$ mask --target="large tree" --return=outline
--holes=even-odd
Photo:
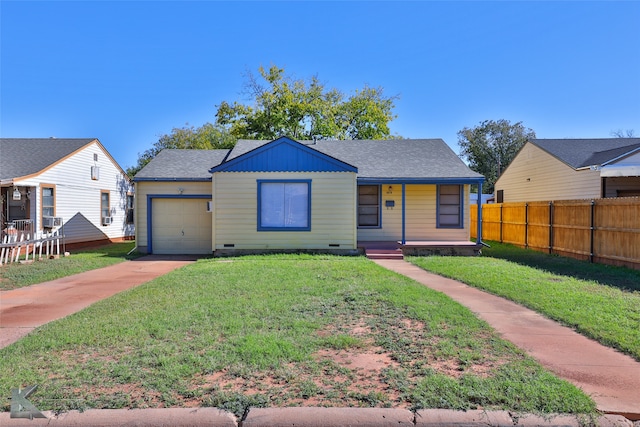
[[[491,120],[484,121],[474,128],[464,128],[458,132],[458,142],[460,149],[460,157],[467,161],[471,169],[485,176],[486,180],[483,191],[489,193],[494,192],[494,185],[499,176],[511,162],[519,150],[528,140],[537,137],[532,129],[527,128],[520,122],[513,124],[504,119],[495,121]]]
[[[252,101],[251,106],[236,102],[222,102],[217,108],[215,124],[207,123],[198,128],[190,127],[174,128],[170,134],[162,135],[153,147],[138,155],[137,165],[127,169],[128,175],[133,176],[165,148],[183,149],[202,149],[231,148],[239,138],[272,140],[284,135],[299,140],[321,139],[391,139],[389,124],[396,116],[392,113],[395,97],[384,96],[382,88],[372,88],[367,86],[348,97],[336,89],[328,89],[314,76],[308,81],[287,76],[284,69],[272,66],[267,70],[260,66],[259,77],[248,71],[245,92]]]
[[[128,168],[126,172],[131,178],[158,154],[162,149],[211,149],[232,148],[237,140],[223,128],[209,123],[207,123],[200,127],[187,126],[180,128],[175,128],[168,134],[162,135],[152,147],[144,152],[138,155],[137,165]]]
[[[268,70],[263,67],[259,67],[259,77],[249,72],[245,92],[251,100],[251,104],[222,102],[218,107],[216,124],[223,126],[232,134],[238,138],[265,139],[274,139],[281,136],[287,136],[297,139],[387,139],[392,137],[388,125],[396,116],[392,113],[395,97],[385,96],[382,88],[372,88],[367,86],[348,97],[335,88],[329,89],[314,76],[307,81],[286,76],[284,69],[272,65]]]

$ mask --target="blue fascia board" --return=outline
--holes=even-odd
[[[399,184],[475,184],[486,181],[484,177],[476,178],[458,178],[454,177],[448,178],[395,178],[373,177],[357,177],[357,183],[376,184],[388,184],[392,183]]]
[[[358,169],[354,166],[332,157],[291,139],[285,137],[281,137],[210,169],[210,173],[219,172],[352,172],[357,173]],[[270,157],[269,153],[275,150],[281,151],[281,155]],[[301,153],[305,156],[294,156]]]

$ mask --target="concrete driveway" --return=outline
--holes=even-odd
[[[198,257],[188,256],[172,256],[148,255],[137,259],[43,283],[8,291],[0,291],[0,348],[5,347],[26,335],[37,327],[76,312],[100,300],[134,287],[188,264],[195,262]]]

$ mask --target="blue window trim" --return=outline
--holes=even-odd
[[[213,195],[209,194],[178,195],[158,194],[147,194],[147,252],[152,255],[153,251],[153,243],[152,238],[153,234],[152,213],[152,203],[154,199],[198,199],[211,200]]]
[[[257,231],[275,232],[282,231],[290,232],[299,231],[311,231],[311,184],[312,180],[308,179],[257,179]],[[262,183],[306,183],[308,188],[307,203],[307,210],[308,214],[306,227],[263,227],[261,223],[262,189]]]
[[[382,229],[382,191],[381,184],[372,184],[365,183],[361,184],[358,184],[357,188],[362,185],[373,186],[378,186],[378,224],[374,226],[363,226],[359,225],[359,215],[357,212],[356,216],[358,225],[357,226],[358,229]],[[358,200],[356,208],[357,210],[360,206]],[[359,191],[356,197],[359,198]]]
[[[437,228],[448,229],[464,229],[464,184],[438,184],[437,187],[436,215],[437,221]],[[458,185],[459,189],[459,223],[456,225],[440,225],[440,189],[441,185]]]

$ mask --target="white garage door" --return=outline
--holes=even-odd
[[[152,252],[156,254],[212,254],[212,214],[206,211],[206,199],[165,199],[157,198],[152,200]]]

